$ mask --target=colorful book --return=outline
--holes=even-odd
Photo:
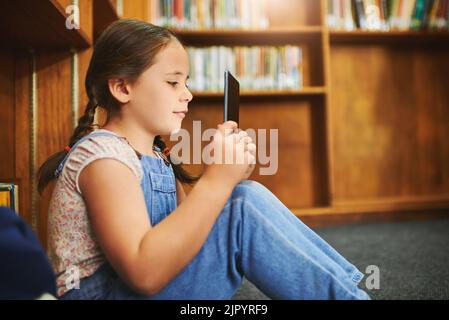
[[[411,22],[410,28],[413,30],[420,30],[423,22],[423,15],[425,7],[425,0],[416,0],[416,2]]]
[[[151,23],[171,28],[182,29],[193,29],[197,30],[206,29],[265,29],[269,27],[269,21],[267,13],[267,7],[266,0],[154,0],[155,3],[151,5]]]
[[[192,91],[201,92],[220,92],[224,89],[223,76],[224,70],[228,69],[232,73],[239,79],[241,90],[300,90],[303,86],[302,51],[300,47],[289,45],[284,46],[238,46],[234,47],[216,46],[203,48],[191,47],[187,49],[189,57],[191,68],[189,83],[189,87]]]
[[[355,8],[357,15],[357,24],[360,29],[365,30],[367,29],[367,24],[366,20],[365,11],[363,0],[354,0],[355,2]]]
[[[18,185],[17,185],[13,183],[0,183],[0,206],[4,206],[8,207],[18,214],[19,211],[19,198]]]

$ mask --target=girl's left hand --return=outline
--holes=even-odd
[[[245,145],[245,151],[247,151],[251,154],[253,155],[254,159],[255,159],[257,159],[256,154],[257,153],[256,151],[257,149],[255,144],[253,143],[249,143]],[[253,162],[255,163],[251,163],[248,168],[248,169],[245,173],[244,179],[248,179],[251,175],[255,168],[256,162],[256,160]],[[243,130],[239,129],[238,130],[238,134],[240,135],[240,139],[242,139],[246,136],[248,136],[247,132]]]

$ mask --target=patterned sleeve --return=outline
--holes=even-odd
[[[80,143],[71,153],[64,167],[62,174],[65,178],[76,190],[80,195],[79,180],[80,174],[84,168],[95,160],[108,158],[110,159],[114,159],[126,165],[135,175],[140,181],[143,174],[141,165],[139,160],[133,149],[123,140],[121,138],[113,136],[94,136]]]

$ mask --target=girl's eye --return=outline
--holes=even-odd
[[[172,82],[168,81],[169,84],[174,87],[179,83],[177,82]],[[185,84],[186,88],[189,88],[189,85],[186,84],[186,86]]]

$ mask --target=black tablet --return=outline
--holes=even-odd
[[[224,122],[231,120],[239,124],[239,83],[235,77],[227,69],[224,74]]]

